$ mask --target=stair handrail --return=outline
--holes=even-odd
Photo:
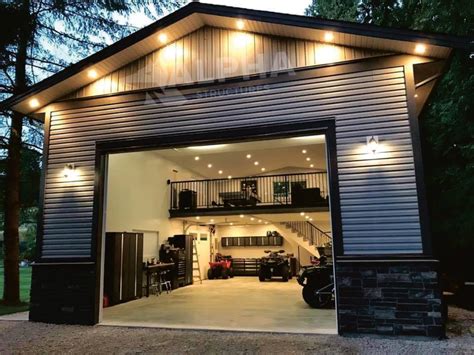
[[[303,235],[304,237],[308,239],[311,245],[322,246],[327,243],[332,241],[332,236],[322,230],[309,221],[288,221],[290,222],[283,222],[288,225],[298,233]]]

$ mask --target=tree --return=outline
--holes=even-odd
[[[474,67],[467,63],[468,54],[458,49],[455,53],[449,69],[437,87],[420,118],[424,161],[425,176],[429,206],[431,227],[435,251],[442,263],[443,270],[455,272],[472,272],[472,267],[469,257],[474,251],[474,164],[474,78]],[[349,20],[391,27],[446,33],[454,35],[468,35],[473,33],[474,16],[471,0],[436,0],[432,1],[408,0],[373,0],[351,1],[329,0],[314,0],[308,10],[308,14],[327,18],[348,20],[347,15],[354,16]],[[358,10],[354,14],[354,6]]]
[[[162,0],[153,2],[144,0],[101,0],[93,1],[71,0],[17,0],[0,3],[0,87],[0,99],[23,93],[29,85],[47,76],[125,36],[136,28],[127,23],[127,17],[131,14],[140,12],[151,18],[155,18],[166,11],[182,4],[184,0]],[[6,304],[19,304],[19,233],[21,202],[21,164],[22,148],[30,146],[41,149],[35,142],[41,143],[42,129],[40,125],[27,119],[17,112],[2,112],[1,122],[5,133],[1,132],[0,149],[7,150],[4,202],[4,251],[5,283],[3,299]]]

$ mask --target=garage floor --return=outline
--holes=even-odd
[[[335,311],[331,309],[313,309],[306,305],[301,296],[301,288],[293,277],[287,284],[276,280],[260,283],[256,277],[237,277],[229,280],[204,280],[203,283],[178,289],[169,294],[164,293],[158,296],[154,295],[120,305],[104,309],[102,325],[112,325],[192,329],[216,329],[225,330],[303,333],[336,334],[336,326]]]

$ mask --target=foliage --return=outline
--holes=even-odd
[[[94,1],[72,0],[16,0],[18,1],[0,1],[0,101],[14,94],[22,94],[27,87],[96,51],[105,47],[129,34],[137,28],[126,21],[133,14],[142,13],[146,17],[153,19],[159,16],[164,12],[182,4],[185,0],[100,0]],[[1,198],[4,202],[4,210],[0,211],[4,232],[5,268],[6,282],[3,300],[11,305],[19,302],[19,276],[18,272],[19,244],[19,227],[23,223],[22,218],[30,214],[26,208],[38,204],[39,171],[43,137],[42,125],[15,112],[3,111],[0,115],[0,175]],[[32,249],[33,241],[29,237],[27,250]]]
[[[468,53],[457,50],[447,72],[437,87],[420,117],[426,184],[429,204],[431,228],[436,252],[443,262],[445,269],[458,267],[461,262],[468,262],[468,255],[474,251],[474,176],[474,70],[472,64],[467,63]],[[314,0],[308,10],[309,14],[332,19],[348,20],[385,26],[435,32],[442,32],[454,35],[468,35],[473,33],[474,20],[472,0],[436,0],[432,1],[414,0],[373,0],[351,1],[329,0]]]

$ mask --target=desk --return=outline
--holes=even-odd
[[[160,279],[159,276],[160,273],[167,270],[171,270],[174,271],[175,267],[175,263],[161,263],[159,264],[149,265],[144,268],[146,273],[146,297],[149,297],[150,287],[151,281],[150,283],[151,275],[155,273],[158,275],[158,280]]]

